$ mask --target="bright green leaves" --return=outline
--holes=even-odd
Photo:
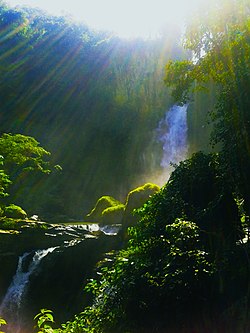
[[[24,184],[24,180],[28,173],[32,172],[36,172],[46,174],[50,173],[48,158],[50,155],[50,153],[40,146],[39,142],[38,142],[32,137],[19,134],[8,134],[4,133],[0,138],[0,197],[4,197],[8,195],[7,190],[11,183],[15,186],[21,188]],[[57,169],[61,168],[56,166],[55,168]]]
[[[182,284],[190,288],[200,280],[203,273],[211,275],[213,272],[213,266],[209,259],[208,253],[206,253],[200,240],[200,231],[198,227],[195,223],[180,219],[176,219],[174,223],[166,226],[166,237],[169,242],[168,265],[164,268],[165,278],[168,278],[167,284],[172,284],[171,290],[178,285]],[[170,280],[168,279],[170,274]]]
[[[7,188],[10,183],[9,177],[8,176],[5,172],[4,170],[0,170],[0,197],[3,197],[8,195],[6,191]],[[4,159],[2,155],[0,155],[0,167],[4,166],[3,165],[3,161]]]
[[[29,171],[38,170],[47,173],[49,172],[48,163],[45,159],[51,154],[40,146],[38,142],[32,137],[27,136],[19,134],[3,134],[0,138],[0,151],[4,158],[4,164],[6,169],[8,170],[13,168],[13,166],[22,167],[23,171]]]
[[[249,30],[250,21],[247,12],[247,3],[243,0],[238,2],[231,0],[227,2],[215,3],[210,7],[208,3],[201,13],[193,18],[192,22],[188,25],[186,32],[184,46],[192,52],[192,61],[187,61],[169,62],[166,67],[165,83],[169,86],[173,86],[173,95],[176,100],[180,102],[186,102],[193,82],[195,85],[195,89],[199,89],[204,88],[204,83],[210,80],[217,84],[224,85],[234,85],[234,90],[238,86],[237,77],[242,74],[242,69],[249,74],[249,59],[250,55],[249,44],[250,28]]]
[[[38,332],[36,333],[58,333],[62,331],[59,329],[53,329],[52,326],[54,323],[54,318],[51,310],[45,309],[41,309],[39,314],[38,314],[33,318],[36,320],[37,324]]]
[[[191,61],[185,60],[184,61],[180,61],[176,62],[171,61],[170,60],[166,66],[166,72],[164,81],[167,86],[171,86],[174,87],[172,93],[173,97],[177,100],[182,101],[184,104],[189,98],[189,89],[190,89],[192,85],[194,80],[193,73],[194,65]]]
[[[2,325],[6,325],[7,323],[4,319],[0,317],[0,328]],[[0,333],[5,333],[1,331],[0,331]]]
[[[205,6],[202,11],[193,17],[186,30],[185,41],[185,47],[191,52],[192,58],[188,61],[169,62],[166,67],[165,84],[173,88],[173,98],[180,103],[186,103],[191,97],[193,92],[202,89],[211,88],[216,91],[217,99],[210,113],[213,124],[213,129],[210,142],[214,145],[218,144],[222,153],[224,166],[224,172],[228,174],[228,179],[231,179],[231,185],[235,192],[245,199],[247,211],[249,215],[250,199],[250,188],[248,180],[250,176],[250,101],[249,97],[250,75],[250,14],[249,1],[243,0],[224,0],[222,1],[213,1]]]

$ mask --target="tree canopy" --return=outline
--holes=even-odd
[[[36,170],[47,173],[51,171],[48,169],[49,164],[46,160],[47,157],[50,156],[50,153],[40,146],[39,142],[33,137],[27,136],[20,134],[10,134],[4,133],[0,138],[0,152],[4,159],[4,167],[6,171],[10,173],[12,169],[17,167],[22,169],[22,172],[28,171],[32,171]]]
[[[0,138],[0,165],[2,169],[0,172],[0,196],[4,197],[8,195],[8,188],[10,184],[16,189],[21,185],[25,187],[24,176],[28,173],[36,171],[47,174],[51,172],[50,165],[48,159],[50,153],[40,146],[39,142],[32,137],[27,136],[20,134],[10,134],[4,133]]]

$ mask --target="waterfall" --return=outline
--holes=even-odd
[[[173,105],[166,113],[164,119],[161,120],[157,129],[157,133],[158,141],[162,143],[163,154],[161,162],[161,166],[164,170],[164,173],[169,174],[172,170],[171,164],[176,164],[187,157],[187,152],[188,148],[187,143],[187,109],[188,105],[181,106]],[[166,174],[162,177],[166,178]]]
[[[15,275],[9,288],[1,304],[0,309],[0,315],[4,317],[11,324],[12,322],[15,323],[15,333],[18,333],[20,330],[19,314],[24,298],[28,285],[30,276],[36,271],[42,259],[50,253],[52,253],[57,247],[52,247],[47,249],[24,253],[23,255],[19,257],[17,269]]]

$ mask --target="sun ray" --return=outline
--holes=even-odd
[[[66,0],[7,0],[9,4],[15,6],[27,5],[33,7],[41,8],[51,14],[56,15],[68,15],[75,20],[84,22],[92,28],[99,30],[106,30],[125,38],[143,37],[144,38],[152,38],[159,35],[164,30],[166,25],[175,24],[182,25],[185,16],[190,16],[194,8],[207,0],[174,0],[176,1],[168,0],[105,0],[71,0],[70,2]]]

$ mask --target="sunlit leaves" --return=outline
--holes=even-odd
[[[53,329],[52,326],[54,323],[54,318],[51,310],[45,309],[41,309],[39,314],[37,314],[34,318],[37,324],[38,332],[36,333],[52,333],[61,332],[61,330],[59,329]]]
[[[7,323],[5,320],[5,318],[4,320],[1,316],[0,319],[0,328],[2,325],[6,325]],[[5,333],[1,331],[0,331],[0,333]]]
[[[193,56],[191,60],[192,66],[183,66],[183,62],[167,63],[165,81],[168,86],[172,86],[174,99],[180,103],[186,102],[194,90],[203,89],[208,82],[213,84],[217,95],[217,101],[210,113],[213,124],[213,129],[211,139],[212,145],[219,144],[222,149],[222,153],[224,157],[224,171],[228,173],[236,192],[241,192],[246,201],[250,202],[250,188],[248,184],[250,165],[250,111],[249,89],[250,83],[250,9],[249,2],[244,0],[237,1],[233,0],[223,1],[213,1],[207,4],[203,11],[194,16],[187,28],[185,38],[185,46],[192,52]]]
[[[217,84],[230,85],[234,85],[234,89],[238,88],[237,78],[242,74],[243,67],[245,72],[249,72],[249,59],[250,55],[249,44],[250,33],[249,26],[250,22],[247,9],[247,3],[243,0],[238,2],[231,0],[227,2],[225,1],[206,4],[207,9],[203,8],[203,12],[193,18],[191,23],[187,27],[184,44],[186,48],[192,51],[193,55],[189,66],[183,66],[183,62],[177,62],[175,63],[169,62],[166,67],[166,74],[165,81],[167,85],[174,87],[174,96],[177,101],[186,101],[192,82],[195,82],[195,87],[199,88],[211,79]]]
[[[46,157],[50,155],[50,153],[40,146],[38,142],[32,137],[27,136],[19,134],[11,135],[13,134],[3,134],[0,138],[0,151],[4,158],[4,166],[8,171],[15,166],[22,167],[23,171],[29,171],[36,170],[49,173],[48,162],[46,162]]]
[[[7,195],[7,194],[6,190],[9,184],[11,183],[8,176],[5,172],[4,170],[0,170],[0,197],[8,196]],[[4,166],[3,165],[3,161],[4,159],[2,155],[0,155],[0,167]]]
[[[191,61],[185,60],[186,61],[181,61],[177,62],[169,61],[167,65],[166,66],[166,71],[165,80],[164,80],[167,86],[175,86],[174,90],[173,91],[173,95],[176,100],[180,100],[184,103],[188,100],[189,94],[189,90],[194,80],[193,73],[194,65]]]

